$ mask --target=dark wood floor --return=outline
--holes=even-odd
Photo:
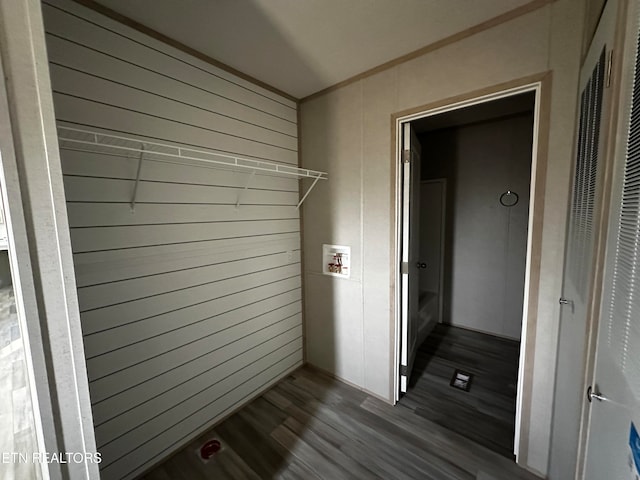
[[[445,427],[410,407],[408,401],[418,396],[406,397],[407,403],[394,407],[305,366],[215,428],[195,441],[143,478],[150,480],[260,479],[377,479],[470,480],[533,480],[538,478],[517,467],[514,462]],[[224,447],[211,462],[203,464],[195,452],[201,443],[211,438],[219,439]]]
[[[464,436],[512,460],[515,424],[516,390],[518,368],[519,342],[442,324],[436,327],[427,340],[419,349],[412,374],[408,394],[401,399],[399,406],[410,410],[415,414]],[[474,375],[469,393],[450,386],[450,382],[456,368]]]

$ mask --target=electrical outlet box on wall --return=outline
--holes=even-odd
[[[351,270],[351,248],[348,246],[333,245],[323,244],[323,253],[322,257],[323,265],[323,274],[333,276],[344,278],[349,278]]]

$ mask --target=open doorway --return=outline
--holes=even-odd
[[[518,427],[517,398],[519,387],[520,348],[527,311],[525,301],[529,276],[531,187],[534,176],[537,89],[530,87],[400,119],[402,139],[399,237],[400,255],[398,274],[400,278],[398,346],[398,389],[400,402],[426,418],[510,458],[517,452]]]

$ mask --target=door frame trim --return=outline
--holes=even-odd
[[[401,218],[400,214],[402,125],[410,121],[531,91],[536,93],[535,102],[528,230],[523,317],[517,395],[514,453],[518,464],[526,464],[531,422],[531,406],[534,396],[534,374],[535,347],[542,248],[542,233],[549,135],[552,73],[548,71],[438,101],[395,113],[391,117],[391,221],[391,281],[392,341],[391,373],[393,380],[393,404],[399,400],[400,310],[400,274]]]

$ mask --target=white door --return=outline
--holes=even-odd
[[[629,1],[630,9],[625,16],[627,23],[624,47],[617,134],[614,158],[612,195],[607,238],[603,290],[598,331],[594,377],[591,383],[586,456],[584,466],[584,480],[615,479],[637,479],[640,474],[639,439],[633,429],[640,427],[640,152],[640,68],[637,57],[638,41],[639,1]],[[632,444],[636,455],[632,455]]]
[[[420,219],[419,209],[420,201],[420,172],[421,150],[419,142],[410,124],[406,122],[403,126],[402,185],[402,204],[401,279],[401,319],[400,392],[405,393],[408,387],[410,375],[416,351],[419,320],[419,249]]]
[[[439,324],[442,320],[443,286],[443,269],[445,208],[446,179],[425,180],[421,182],[420,191],[421,198],[420,203],[420,274],[419,287],[421,296],[427,296],[426,300],[429,304],[429,315],[435,315],[435,322]]]
[[[599,224],[605,156],[607,116],[611,90],[606,84],[608,57],[615,31],[616,17],[615,1],[609,1],[581,71],[580,79],[577,145],[575,149],[574,172],[568,225],[561,308],[557,372],[554,393],[554,406],[549,473],[551,479],[571,479],[575,478],[580,432],[581,414],[584,400],[585,356],[589,326],[591,296],[593,285],[597,233],[595,226]]]

